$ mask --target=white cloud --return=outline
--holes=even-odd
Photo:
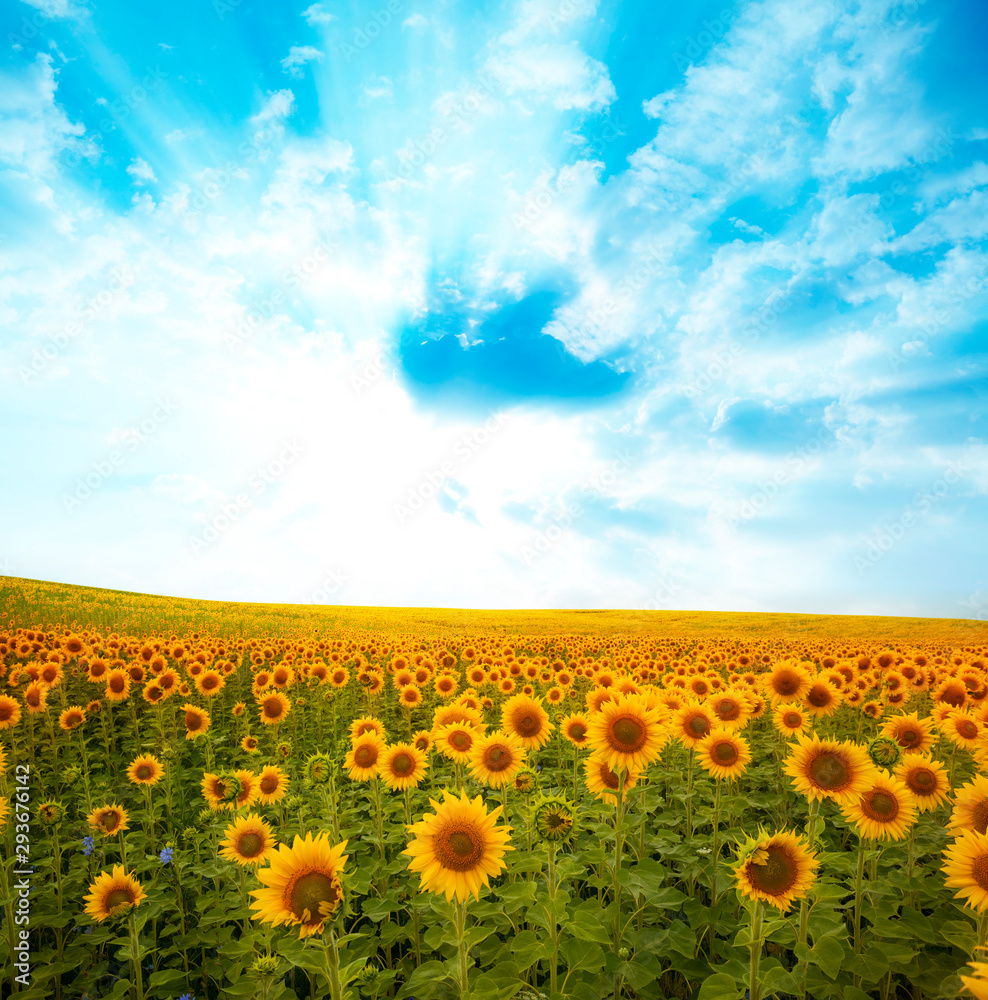
[[[314,3],[301,13],[310,26],[323,25],[328,24],[336,19],[334,15],[325,9],[323,5],[319,3]]]
[[[312,46],[291,46],[289,55],[280,62],[283,70],[291,76],[297,78],[302,78],[302,69],[308,63],[314,61],[322,62],[325,53]]]
[[[127,172],[134,180],[135,185],[141,185],[156,181],[157,179],[152,168],[144,159],[137,157],[127,166]]]
[[[425,16],[418,12],[416,12],[405,19],[402,23],[402,29],[407,28],[424,27],[428,25],[429,21]]]
[[[489,59],[487,68],[507,94],[523,96],[547,102],[558,111],[573,109],[587,111],[598,111],[610,105],[618,97],[605,65],[587,55],[577,45],[542,44],[513,49]]]
[[[365,96],[371,99],[389,98],[393,96],[393,90],[392,81],[387,76],[371,77],[366,85],[363,92]]]

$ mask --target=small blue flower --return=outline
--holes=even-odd
[[[173,859],[174,853],[172,848],[167,847],[162,849],[159,855],[159,858],[162,864],[169,864]]]
[[[94,841],[92,837],[86,836],[83,841],[83,847],[84,855],[87,856],[91,855],[94,849]]]
[[[182,995],[178,1000],[194,1000],[194,994],[190,992]]]

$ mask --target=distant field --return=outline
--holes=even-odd
[[[973,645],[988,642],[988,622],[965,619],[734,612],[601,610],[495,610],[247,603],[193,600],[0,576],[0,609],[10,615],[13,625],[23,627],[45,621],[63,622],[70,627],[110,628],[117,631],[183,631],[197,629],[224,636],[267,631],[275,635],[290,635],[313,630],[337,629],[376,632],[406,631],[425,635],[501,631],[508,635],[628,635],[699,637],[733,635],[766,639],[829,639],[852,642]]]

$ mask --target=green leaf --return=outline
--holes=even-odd
[[[596,917],[584,910],[576,910],[566,928],[566,932],[578,940],[605,943],[611,943],[611,934],[600,924],[600,910],[596,911]]]
[[[977,942],[975,930],[970,923],[959,921],[949,920],[940,924],[939,931],[941,937],[968,954],[972,954],[974,947]]]
[[[427,1000],[438,995],[438,991],[434,988],[449,976],[445,963],[438,961],[430,961],[424,963],[415,970],[397,996],[397,1000],[413,996],[420,1000]]]
[[[511,955],[518,965],[519,969],[526,970],[537,961],[547,957],[547,942],[540,941],[533,930],[525,930],[517,935],[510,941]]]
[[[780,965],[775,965],[767,969],[762,976],[763,995],[780,992],[794,995],[798,993],[799,987],[797,982],[790,972]]]
[[[169,968],[167,969],[162,969],[152,973],[149,978],[148,983],[151,986],[158,986],[186,978],[183,970]]]
[[[810,960],[820,967],[829,978],[836,979],[845,958],[845,952],[839,941],[830,935],[815,941],[813,946],[809,953]]]
[[[744,989],[739,987],[733,976],[727,973],[719,972],[707,977],[703,982],[698,995],[698,1000],[737,1000],[745,994]]]

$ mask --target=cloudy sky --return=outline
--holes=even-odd
[[[192,0],[136,5],[118,0],[34,0],[4,4],[0,22],[0,573],[189,597],[289,602],[480,607],[670,608],[988,617],[988,252],[987,7],[958,0],[753,0],[736,4],[661,0],[523,0],[519,2]]]

